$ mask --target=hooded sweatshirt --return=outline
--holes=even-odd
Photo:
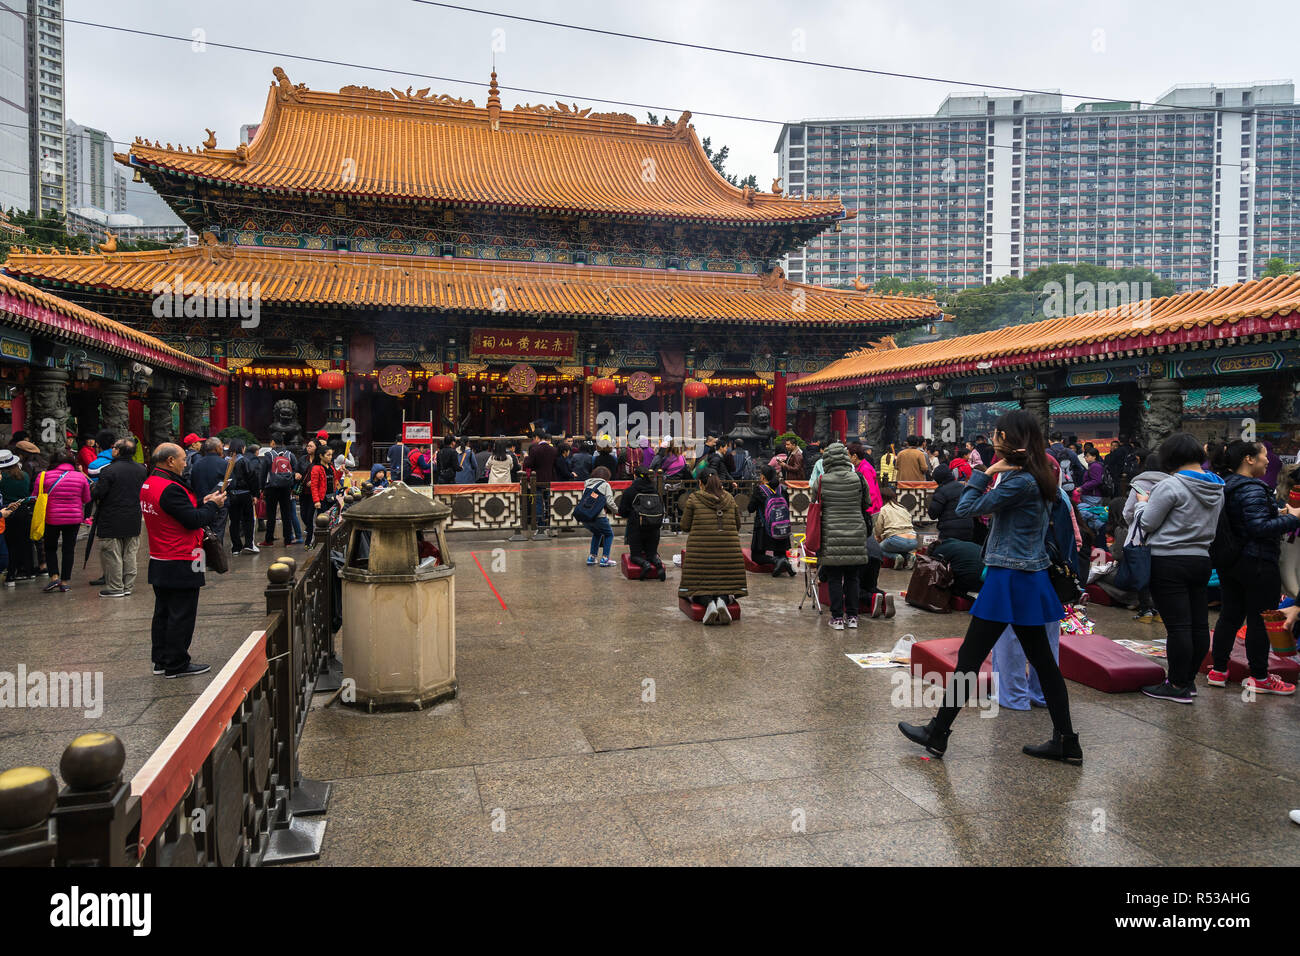
[[[1219,513],[1223,505],[1224,481],[1216,474],[1205,472],[1179,471],[1153,488],[1147,501],[1135,503],[1134,513],[1153,556],[1186,556],[1207,557],[1215,535]]]

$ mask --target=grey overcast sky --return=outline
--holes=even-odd
[[[188,37],[270,51],[266,54],[219,49],[71,24],[67,26],[67,116],[125,141],[137,136],[196,147],[213,127],[222,146],[234,145],[241,124],[260,121],[273,66],[282,65],[292,81],[327,91],[352,83],[381,88],[431,87],[484,104],[494,42],[501,86],[554,91],[581,105],[598,105],[595,97],[653,105],[657,112],[693,111],[697,132],[731,148],[729,172],[754,173],[765,190],[776,173],[774,146],[780,126],[703,116],[707,111],[784,121],[816,117],[932,114],[948,92],[1001,84],[1092,96],[1151,101],[1176,83],[1236,83],[1296,77],[1300,4],[1173,0],[1056,3],[1021,0],[898,2],[894,0],[719,2],[561,2],[557,0],[460,0],[464,6],[696,43],[884,70],[953,78],[952,83],[897,79],[671,47],[394,0],[67,0],[65,17]],[[503,104],[551,102],[549,97],[503,89]],[[359,64],[358,68],[300,61],[288,53]],[[400,70],[471,81],[459,84],[401,75]],[[644,121],[645,109],[623,108]]]

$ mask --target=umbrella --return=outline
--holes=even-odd
[[[98,507],[96,503],[96,506],[92,513],[92,521],[88,535],[83,560],[83,571],[86,566],[90,557],[96,535]]]

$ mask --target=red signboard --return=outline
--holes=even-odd
[[[402,442],[408,444],[431,444],[434,437],[433,422],[408,422],[403,423]]]
[[[512,366],[507,375],[507,383],[513,391],[523,394],[531,393],[534,389],[537,381],[536,371],[530,366],[525,364],[517,364]]]
[[[389,365],[380,370],[378,374],[378,380],[380,387],[383,392],[392,396],[400,396],[410,389],[411,383],[410,373],[400,365]]]
[[[472,358],[511,360],[564,360],[572,362],[576,357],[577,334],[573,332],[544,332],[540,330],[476,329],[471,333],[470,354]]]

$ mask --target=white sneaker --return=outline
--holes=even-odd
[[[244,550],[254,554],[260,553],[260,550],[255,543],[249,545],[249,547]]]
[[[714,624],[718,619],[719,613],[719,601],[715,598],[707,607],[704,615],[702,621],[704,625]]]
[[[1291,810],[1289,816],[1291,821],[1297,824],[1300,824],[1300,809],[1295,810]]]
[[[725,599],[719,597],[718,602],[718,623],[724,625],[729,625],[733,620]]]

